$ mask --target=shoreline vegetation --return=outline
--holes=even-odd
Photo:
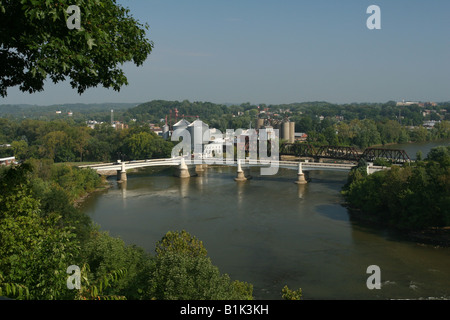
[[[84,203],[91,197],[95,195],[103,192],[106,191],[112,187],[112,184],[105,179],[103,183],[102,181],[102,185],[91,191],[87,192],[76,199],[73,202],[74,207],[78,209],[81,209]]]
[[[345,200],[344,206],[348,209],[350,216],[356,221],[373,226],[386,228],[397,233],[406,239],[428,245],[450,247],[450,146],[439,146],[431,149],[425,160],[416,160],[415,165],[406,164],[402,166],[391,166],[390,170],[381,171],[367,176],[365,169],[366,164],[362,162],[350,172],[347,182],[341,192]]]

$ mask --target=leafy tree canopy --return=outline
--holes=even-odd
[[[77,0],[73,1],[63,0],[56,1],[40,0],[0,0],[0,76],[0,96],[6,97],[8,87],[19,86],[20,90],[31,93],[43,90],[45,80],[49,78],[55,83],[69,79],[71,86],[81,94],[88,88],[100,85],[119,91],[122,86],[128,84],[120,65],[131,61],[137,66],[142,65],[152,50],[154,43],[146,38],[147,24],[143,25],[132,17],[128,9],[116,4],[116,0]],[[66,11],[70,5],[77,5],[80,10],[80,28],[69,29],[67,22],[72,15]]]

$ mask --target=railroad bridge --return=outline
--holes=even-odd
[[[363,151],[362,152],[353,147],[339,146],[315,146],[305,143],[285,143],[280,146],[280,155],[290,155],[300,157],[309,157],[317,160],[325,158],[358,162],[363,159],[368,162],[372,162],[377,159],[382,158],[390,161],[394,164],[400,164],[412,161],[404,150],[397,149],[379,148],[368,148]]]

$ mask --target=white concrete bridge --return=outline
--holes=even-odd
[[[318,170],[349,171],[357,165],[354,163],[331,163],[288,161],[278,160],[255,160],[245,159],[229,161],[229,160],[213,159],[197,160],[192,160],[181,157],[175,158],[155,159],[132,161],[124,162],[106,163],[78,166],[81,168],[90,168],[100,173],[107,172],[116,171],[118,181],[126,181],[126,170],[131,169],[147,167],[158,167],[171,166],[179,168],[178,175],[181,179],[191,177],[188,166],[195,166],[196,171],[203,171],[205,165],[224,166],[233,166],[237,167],[237,174],[236,181],[242,181],[246,180],[243,169],[253,167],[270,168],[280,168],[297,170],[298,179],[296,183],[306,183],[303,171]],[[388,169],[388,167],[376,166],[369,164],[367,167],[367,173],[371,174],[377,171]]]

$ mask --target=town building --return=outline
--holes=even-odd
[[[5,158],[0,158],[0,165],[5,165],[7,166],[10,165],[18,163],[16,162],[15,157],[9,157]]]

